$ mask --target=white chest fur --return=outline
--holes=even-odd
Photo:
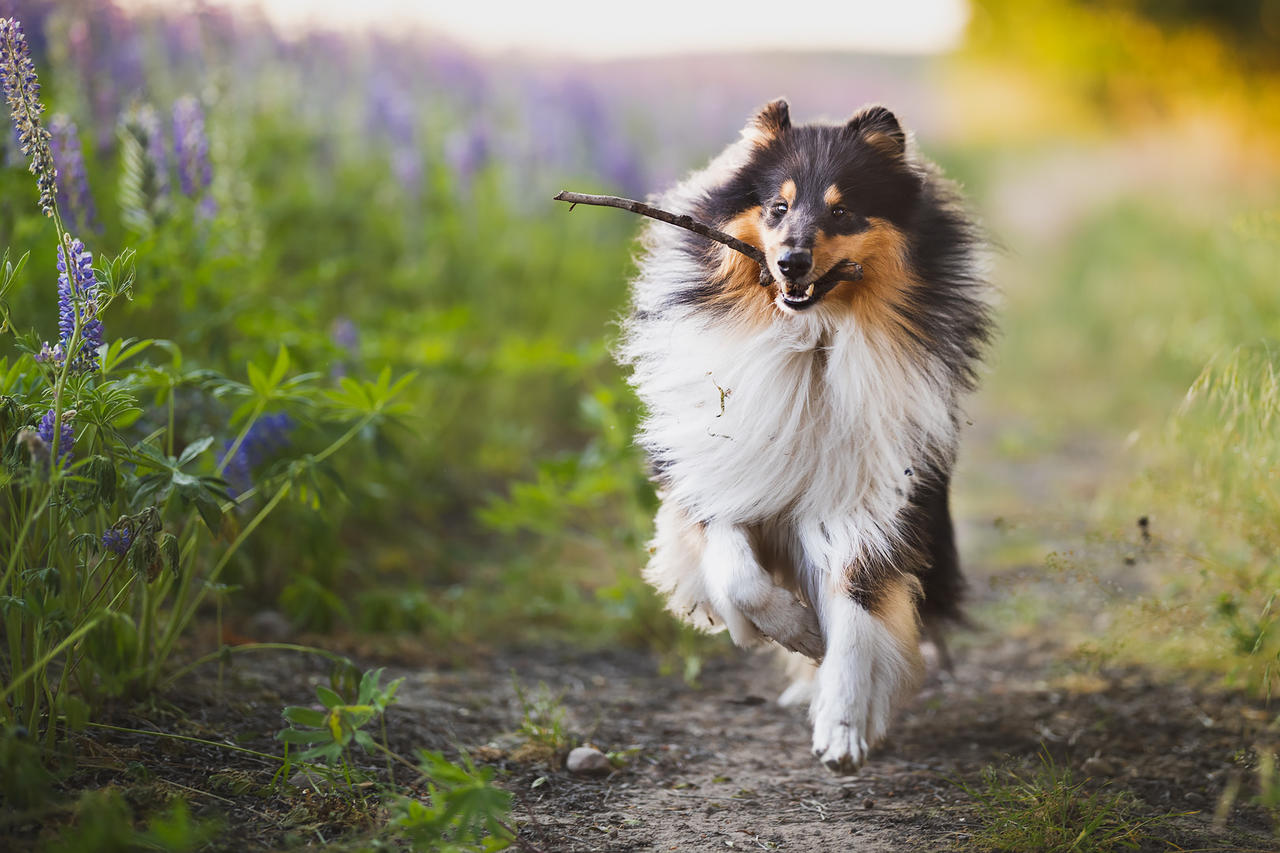
[[[905,505],[916,472],[951,455],[955,442],[954,398],[941,370],[927,360],[907,359],[891,340],[856,325],[852,319],[837,321],[820,306],[802,315],[780,316],[765,329],[749,332],[692,314],[633,324],[622,355],[634,368],[632,381],[648,412],[638,440],[662,461],[665,483],[664,500],[674,501],[692,518],[733,523],[780,522],[792,529],[810,558],[834,567],[868,551],[887,554],[894,543],[896,518]]]

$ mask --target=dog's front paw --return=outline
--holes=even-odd
[[[850,775],[856,772],[864,762],[869,751],[869,745],[857,727],[849,721],[839,720],[832,724],[815,726],[813,746],[813,754],[830,770],[841,775]]]
[[[870,748],[882,740],[887,732],[895,706],[918,685],[920,664],[913,612],[910,619],[882,620],[848,599],[835,599],[827,605],[832,618],[827,653],[818,670],[815,696],[811,706],[814,754],[829,768],[838,773],[852,773],[863,763]]]
[[[727,627],[734,642],[741,647],[752,647],[765,638],[776,641],[785,648],[802,653],[816,660],[822,657],[824,649],[823,639],[814,610],[803,603],[790,591],[777,585],[760,564],[745,529],[738,525],[718,523],[708,525],[705,531],[705,544],[701,565],[710,599],[710,605]]]
[[[811,708],[813,720],[813,753],[827,768],[838,774],[846,775],[854,773],[866,759],[870,748],[883,734],[888,722],[886,712],[884,719],[874,719],[877,713],[876,703],[863,696],[852,697],[835,695],[820,683]]]

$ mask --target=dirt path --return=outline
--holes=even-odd
[[[1241,697],[1158,682],[1135,670],[1085,675],[1064,670],[1057,649],[991,635],[961,652],[953,679],[933,678],[897,722],[890,739],[854,777],[834,777],[808,754],[805,714],[771,701],[785,682],[766,655],[734,654],[708,663],[697,688],[657,672],[657,661],[645,654],[625,652],[576,655],[543,651],[491,659],[465,671],[388,667],[387,676],[407,678],[386,720],[392,747],[406,756],[423,747],[454,754],[459,747],[499,772],[500,783],[517,796],[512,819],[523,841],[543,851],[791,850],[924,851],[965,849],[982,812],[957,782],[978,785],[987,765],[1034,772],[1045,750],[1060,769],[1136,796],[1140,817],[1178,813],[1143,850],[1261,851],[1278,849],[1265,814],[1242,794],[1216,824],[1214,814],[1225,790],[1242,778],[1241,752],[1256,741],[1273,714]],[[250,851],[327,847],[332,840],[386,820],[342,790],[327,796],[270,783],[278,765],[211,745],[140,734],[90,731],[81,746],[86,759],[70,783],[81,790],[115,784],[137,810],[149,811],[176,793],[189,801],[196,815],[218,814],[225,829],[207,850]],[[314,684],[328,682],[324,663],[295,654],[272,654],[236,660],[219,690],[213,667],[186,679],[163,710],[117,716],[116,724],[195,737],[278,755],[282,706],[314,702]],[[542,683],[559,696],[570,744],[586,742],[627,756],[622,766],[604,779],[575,776],[510,736],[522,719],[513,672],[527,692]],[[51,826],[12,825],[0,849],[37,849]]]
[[[1213,827],[1213,810],[1236,774],[1235,753],[1270,717],[1262,709],[1231,696],[1153,683],[1138,671],[1054,676],[1054,651],[997,639],[966,651],[951,680],[931,680],[866,767],[853,777],[833,777],[809,756],[804,713],[780,708],[770,700],[784,683],[765,658],[746,656],[713,664],[696,690],[673,678],[655,676],[652,660],[627,655],[505,660],[526,686],[539,681],[562,693],[572,732],[606,750],[635,750],[625,767],[603,780],[584,779],[544,765],[499,758],[495,763],[511,771],[507,786],[519,796],[522,837],[548,851],[777,849],[782,850],[936,850],[963,846],[976,812],[970,797],[949,779],[975,782],[986,764],[1034,769],[1044,748],[1059,766],[1133,792],[1148,813],[1187,812],[1162,833],[1186,849],[1274,849],[1264,818],[1256,809],[1237,805],[1220,828]],[[472,672],[456,675],[411,675],[395,718],[399,730],[409,721],[439,730],[442,715],[453,718],[454,735],[474,734],[477,714],[508,730],[516,724],[510,674]]]

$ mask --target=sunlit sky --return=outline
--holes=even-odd
[[[285,30],[314,27],[358,30],[371,27],[403,31],[410,28],[441,32],[486,53],[513,51],[579,58],[608,58],[708,51],[787,50],[929,53],[944,51],[959,43],[968,17],[968,0],[781,0],[727,4],[681,0],[645,0],[623,3],[600,0],[549,0],[495,3],[467,0],[203,0],[208,4],[237,8],[259,6]],[[187,0],[127,0],[134,5],[174,5]]]

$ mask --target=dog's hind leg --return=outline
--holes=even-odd
[[[914,514],[915,540],[928,544],[924,553],[926,560],[919,573],[923,593],[919,605],[925,640],[932,648],[939,668],[948,673],[954,668],[947,647],[945,633],[947,624],[967,625],[961,606],[964,594],[965,583],[961,573],[949,503],[949,476],[944,474],[939,480],[927,483],[912,497],[917,509]]]
[[[919,684],[922,670],[916,602],[919,586],[910,574],[881,579],[873,591],[852,595],[843,578],[821,577],[823,599],[819,608],[826,641],[826,655],[819,667],[810,713],[813,724],[813,753],[831,770],[844,774],[852,773],[863,763],[870,748],[885,736],[894,707]]]
[[[777,704],[785,708],[804,706],[808,706],[812,699],[815,687],[818,664],[810,657],[796,653],[779,650],[779,661],[789,682],[788,686],[778,697]]]
[[[745,647],[755,646],[767,637],[787,648],[816,658],[822,656],[823,644],[815,613],[788,590],[777,585],[759,561],[747,529],[741,525],[715,521],[705,524],[701,571],[712,607],[724,622],[736,644]]]

